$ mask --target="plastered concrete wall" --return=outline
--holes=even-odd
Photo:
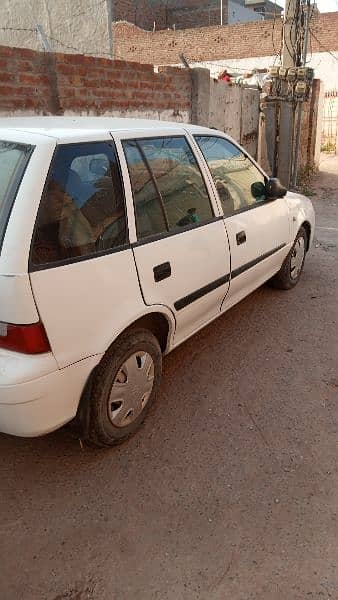
[[[260,99],[258,90],[245,89],[238,86],[229,86],[220,81],[214,80],[210,80],[209,125],[220,129],[227,133],[244,146],[252,156],[257,156],[259,125],[259,101]]]
[[[242,92],[241,109],[241,143],[251,155],[257,157],[257,152],[259,131],[260,95],[257,90],[245,88],[241,88]]]
[[[210,107],[210,119],[209,117],[210,126],[219,128],[221,129],[233,137],[236,141],[240,141],[240,137],[241,129],[240,125],[241,115],[241,89],[238,87],[234,87],[228,86],[223,82],[211,80]]]
[[[70,0],[0,0],[0,45],[28,48],[35,50],[44,50],[41,38],[36,30],[37,25],[41,25],[53,50],[57,52],[73,52],[103,56],[112,56],[111,4],[110,0]]]
[[[260,95],[257,90],[246,89],[238,86],[230,86],[221,81],[210,79],[210,72],[206,69],[197,68],[190,71],[192,79],[192,122],[200,125],[213,127],[223,131],[230,135],[244,146],[253,156],[257,156],[258,135],[259,127],[259,105]]]

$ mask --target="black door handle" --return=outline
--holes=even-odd
[[[246,235],[245,231],[241,231],[237,233],[236,236],[237,245],[240,245],[246,242]]]
[[[171,275],[171,267],[170,262],[166,262],[156,266],[153,268],[154,278],[155,282],[158,282],[170,277]]]

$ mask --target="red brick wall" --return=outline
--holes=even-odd
[[[192,2],[188,3],[187,1],[183,2],[177,2],[177,7],[169,9],[168,13],[167,21],[170,28],[174,26],[178,29],[197,28],[220,24],[220,4],[219,0],[215,2],[209,2],[205,3],[199,1],[193,0],[193,6],[191,6]],[[223,5],[223,23],[228,23],[228,11],[227,0],[224,0]]]
[[[163,29],[167,27],[167,13],[166,2],[154,3],[150,4],[149,0],[116,0],[112,16],[114,22],[120,20],[130,22],[145,30],[152,30],[153,28],[154,20],[156,23],[156,29]]]
[[[152,65],[140,64],[80,55],[39,53],[32,50],[0,46],[0,112],[7,113],[18,111],[27,111],[43,114],[62,114],[66,111],[83,112],[90,111],[97,114],[119,110],[153,110],[159,111],[169,109],[179,111],[191,109],[191,84],[190,73],[185,70],[167,67],[158,74],[154,73]]]
[[[155,21],[157,30],[165,29],[174,26],[178,29],[207,26],[220,23],[220,4],[219,0],[210,0],[206,2],[199,0],[116,0],[113,10],[113,21],[121,20],[130,22],[145,30],[152,30]],[[223,1],[223,22],[226,23],[228,13],[227,0]]]
[[[117,58],[157,64],[171,64],[179,63],[179,54],[183,53],[189,59],[193,61],[232,59],[260,56],[273,56],[278,52],[281,46],[281,20],[275,23],[271,20],[252,23],[207,27],[183,30],[169,31],[145,32],[129,24],[117,23],[113,25],[115,52]],[[320,43],[311,36],[312,52],[321,52],[326,49],[333,50],[338,50],[338,12],[322,14],[312,20],[311,28]]]

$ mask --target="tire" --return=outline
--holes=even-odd
[[[91,383],[82,399],[78,414],[78,430],[81,438],[93,445],[100,447],[107,447],[121,443],[135,433],[142,423],[155,399],[160,384],[162,369],[162,352],[158,341],[154,335],[145,329],[134,329],[125,333],[112,345],[96,368]]]
[[[284,290],[292,289],[298,282],[301,276],[304,264],[307,248],[308,237],[305,228],[301,227],[298,232],[293,245],[290,251],[285,259],[281,268],[277,274],[270,280],[271,285],[276,288]],[[298,262],[297,259],[297,252],[298,254]]]

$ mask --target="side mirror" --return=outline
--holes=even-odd
[[[287,192],[287,190],[280,182],[278,178],[269,178],[266,183],[265,188],[265,192],[268,199],[276,199],[281,198],[285,196]]]

